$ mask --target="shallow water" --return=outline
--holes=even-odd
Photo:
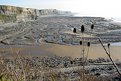
[[[34,56],[38,56],[43,55],[41,56],[46,55],[54,55],[51,53],[43,50],[37,49],[39,50],[35,49],[37,50],[32,49],[34,50],[30,49],[28,49],[26,50],[20,51],[19,54],[28,54],[33,55],[34,53]]]
[[[44,56],[42,55],[46,56],[50,55],[65,56],[69,56],[73,58],[77,58],[82,57],[82,47],[79,45],[80,46],[76,45],[67,45],[51,44],[42,44],[38,45],[28,45],[30,46],[24,45],[10,45],[8,46],[9,45],[5,46],[6,45],[0,46],[0,52],[3,51],[7,51],[8,55],[9,56],[13,57],[17,55],[16,52],[20,51],[19,52],[19,54],[23,56],[30,56],[28,55],[37,56]],[[103,58],[108,58],[108,57],[101,45],[91,45],[89,51],[88,60],[90,57],[90,59],[102,57]],[[119,46],[119,44],[121,45],[121,43],[117,44],[112,43],[114,44],[112,45],[111,43],[111,55],[113,59],[117,59],[121,60],[121,46]],[[86,46],[85,48],[85,54],[87,54],[87,52],[88,48]],[[106,49],[108,49],[107,47],[106,45]],[[11,46],[11,49],[10,47]]]
[[[112,46],[121,46],[121,42],[117,42],[115,43],[111,43]]]

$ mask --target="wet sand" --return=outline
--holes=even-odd
[[[73,58],[77,58],[82,57],[82,47],[78,45],[67,45],[51,44],[42,44],[38,45],[28,46],[21,45],[23,46],[10,46],[0,47],[0,51],[7,51],[10,53],[6,55],[10,57],[14,57],[18,56],[17,53],[20,55],[25,56],[42,56],[51,55],[66,56],[71,56]],[[91,45],[91,47],[89,49],[89,53],[88,60],[89,58],[91,59],[100,58],[98,57],[108,58],[108,57],[105,52],[101,45]],[[111,55],[115,61],[117,59],[121,60],[121,46],[111,46]],[[86,56],[87,52],[88,47],[85,47],[85,54]]]

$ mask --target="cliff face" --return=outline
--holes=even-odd
[[[37,17],[46,16],[57,16],[60,15],[58,16],[62,15],[60,16],[64,15],[63,16],[67,15],[65,16],[70,15],[72,15],[71,12],[61,11],[54,9],[46,9],[40,10],[28,8],[24,8],[20,7],[10,6],[0,5],[0,22],[8,22],[12,21],[13,22],[17,21],[17,22],[21,21],[25,21],[30,20],[37,19]]]
[[[45,15],[54,16],[71,16],[73,14],[71,12],[65,11],[61,11],[54,9],[42,9],[44,10],[39,10],[39,15],[41,16]]]
[[[3,23],[4,22],[14,21],[12,22],[17,21],[24,21],[32,19],[34,19],[36,15],[36,10],[34,9],[25,8],[10,6],[5,6],[1,5],[0,8],[0,19]]]

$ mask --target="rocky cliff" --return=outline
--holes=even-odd
[[[0,5],[0,22],[13,22],[17,21],[17,22],[21,21],[25,21],[30,20],[37,19],[37,17],[46,16],[68,16],[72,15],[72,13],[67,11],[61,11],[54,9],[43,9],[41,10],[29,8],[25,8],[12,6]]]

